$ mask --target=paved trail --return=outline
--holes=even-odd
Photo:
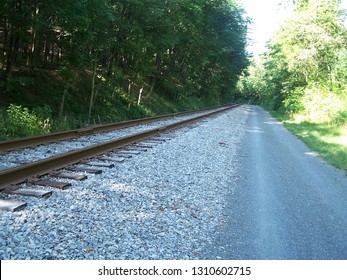
[[[211,259],[219,258],[228,259],[347,259],[347,178],[344,174],[325,163],[260,107],[248,106],[245,113],[249,114],[247,125],[247,132],[240,153],[239,181],[231,188],[228,204],[227,222],[217,235],[215,245],[206,252],[206,258]]]

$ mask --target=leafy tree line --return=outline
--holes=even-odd
[[[273,110],[278,110],[290,113],[298,113],[317,121],[330,121],[338,123],[347,123],[347,35],[345,25],[345,11],[340,9],[340,0],[305,0],[301,1],[294,1],[295,9],[292,15],[283,25],[268,44],[267,51],[258,58],[253,60],[239,82],[239,86],[245,96]]]
[[[113,109],[114,100],[126,99],[129,105],[138,105],[151,97],[154,92],[176,101],[184,97],[191,96],[201,99],[209,99],[219,103],[231,100],[238,76],[247,64],[246,44],[247,20],[242,9],[236,0],[53,0],[2,0],[0,6],[0,94],[3,103],[16,101],[16,97],[25,87],[29,88],[37,82],[37,71],[51,71],[59,82],[59,91],[54,91],[54,104],[50,108],[56,116],[63,117],[66,110],[67,102],[80,102],[71,96],[71,92],[75,91],[77,81],[88,75],[88,85],[83,84],[83,101],[87,105],[82,109],[89,120],[105,108]]]

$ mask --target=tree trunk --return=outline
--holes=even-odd
[[[13,51],[14,39],[14,35],[12,31],[11,33],[7,47],[6,69],[5,73],[6,77],[8,77],[10,76],[12,71],[13,57]]]
[[[39,12],[39,7],[37,3],[35,7],[32,8],[34,9],[31,14],[33,24],[30,29],[31,34],[30,35],[30,41],[29,55],[27,59],[27,65],[32,71],[34,68],[35,48],[36,46],[36,38],[37,32],[35,27],[34,26],[35,20]]]
[[[152,80],[150,89],[146,95],[146,97],[149,97],[152,93],[154,89],[156,81],[156,77],[153,77]]]
[[[95,83],[97,71],[97,54],[95,54],[94,62],[93,67],[92,82],[91,93],[89,106],[88,115],[88,123],[90,123],[91,118],[92,108],[94,103],[95,87]]]
[[[69,87],[71,86],[69,85],[67,85],[64,89],[63,95],[62,98],[60,105],[58,117],[61,121],[63,117],[64,106],[65,104],[65,99],[67,95]]]
[[[110,55],[109,58],[107,69],[107,76],[108,78],[111,77],[111,76],[113,72],[113,66],[115,57],[116,49],[117,48],[113,47]]]
[[[29,50],[29,54],[27,58],[27,65],[31,71],[32,70],[34,69],[34,64],[35,48],[36,32],[32,27],[31,29],[31,42]]]
[[[47,39],[47,37],[44,41],[44,52],[43,67],[45,69],[47,68],[49,56],[49,43]]]
[[[143,86],[139,91],[137,103],[137,105],[140,105],[142,97],[142,93],[144,88]]]
[[[60,120],[63,118],[63,114],[65,102],[66,97],[68,93],[68,91],[71,86],[71,82],[77,78],[78,74],[76,72],[74,76],[71,80],[69,79],[68,79],[66,84],[65,85],[62,98],[60,105],[59,112],[58,116]]]

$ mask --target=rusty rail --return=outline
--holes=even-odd
[[[11,185],[21,183],[25,181],[29,178],[41,176],[50,172],[53,170],[57,170],[67,166],[81,161],[110,151],[123,146],[131,144],[152,136],[183,126],[220,113],[235,107],[239,105],[231,105],[220,110],[212,112],[199,116],[158,128],[120,138],[100,144],[95,145],[82,149],[62,154],[56,156],[10,169],[5,170],[0,172],[0,191],[5,189]]]
[[[22,148],[53,142],[59,141],[71,138],[77,137],[88,134],[89,135],[107,131],[129,127],[147,123],[172,117],[185,115],[204,111],[211,110],[218,108],[217,106],[212,108],[195,110],[163,115],[144,118],[127,121],[94,126],[61,132],[42,135],[22,138],[5,141],[0,142],[0,153],[3,152]]]

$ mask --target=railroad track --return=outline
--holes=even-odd
[[[37,136],[23,138],[0,142],[0,154],[5,152],[33,146],[40,145],[47,143],[60,141],[73,138],[96,134],[114,130],[152,123],[153,122],[167,119],[171,119],[175,117],[181,117],[186,115],[197,114],[217,110],[218,110],[224,106],[219,107],[189,111],[175,113],[138,119],[127,121],[108,124],[91,126],[84,128],[49,134]]]
[[[51,135],[42,138],[40,143],[39,137],[33,137],[30,139],[24,139],[22,144],[20,140],[13,141],[13,146],[11,146],[9,141],[0,146],[0,151],[8,151],[34,145],[39,145],[54,141],[59,141],[81,135],[77,140],[84,138],[83,134],[89,135],[103,131],[108,131],[141,124],[147,125],[138,132],[126,132],[121,136],[116,136],[112,135],[100,143],[95,143],[88,138],[82,141],[82,143],[90,142],[86,147],[78,147],[66,152],[50,155],[53,153],[49,151],[49,157],[41,158],[31,162],[23,162],[17,161],[17,166],[0,171],[0,193],[5,193],[10,195],[23,196],[48,197],[52,195],[52,191],[32,188],[22,188],[19,184],[26,183],[34,185],[55,187],[63,190],[69,187],[69,183],[63,182],[59,179],[82,180],[86,179],[86,175],[77,174],[73,172],[94,173],[102,172],[98,167],[114,167],[117,163],[122,161],[126,158],[145,150],[154,144],[168,140],[162,136],[167,131],[179,128],[212,116],[238,106],[239,105],[232,105],[211,109],[207,112],[199,111],[195,111],[193,116],[187,117],[188,112],[176,114],[137,120],[114,125],[100,126],[87,129],[83,132],[78,130],[60,134],[55,134],[56,138]],[[22,209],[26,206],[26,202],[15,199],[0,199],[0,209],[4,210],[15,211]],[[174,117],[184,116],[183,120],[167,121],[158,125],[148,126],[149,123],[153,124],[154,121],[160,121]],[[74,139],[69,146],[77,146]],[[82,164],[86,165],[90,167],[78,167]]]

